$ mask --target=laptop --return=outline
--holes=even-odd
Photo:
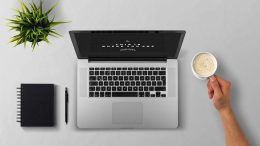
[[[125,31],[121,30],[119,31],[70,31],[70,36],[78,59],[77,66],[77,127],[93,129],[100,128],[132,128],[136,129],[143,128],[178,128],[178,63],[177,58],[186,32],[182,30],[174,31]]]

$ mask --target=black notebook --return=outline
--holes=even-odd
[[[52,84],[21,84],[21,88],[18,88],[18,104],[18,113],[17,117],[22,127],[35,127],[50,126],[54,126],[54,85]]]

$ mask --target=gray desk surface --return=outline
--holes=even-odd
[[[51,38],[52,45],[41,44],[33,53],[29,47],[25,49],[21,46],[13,49],[11,44],[7,44],[8,40],[14,33],[8,31],[5,18],[10,18],[14,12],[10,8],[18,8],[18,0],[10,0],[4,2],[0,9],[0,83],[0,142],[1,146],[59,145],[92,145],[96,146],[105,145],[145,145],[154,146],[158,145],[171,146],[175,145],[184,146],[202,146],[206,145],[217,146],[224,145],[224,138],[222,125],[217,113],[208,99],[206,86],[206,82],[200,81],[193,77],[190,68],[190,62],[194,54],[200,51],[208,51],[214,53],[219,62],[219,68],[217,73],[232,81],[233,89],[232,95],[233,105],[238,118],[252,145],[260,145],[259,137],[260,133],[260,119],[258,111],[260,105],[259,90],[260,76],[259,56],[260,42],[260,1],[254,0],[217,0],[213,1],[205,0],[166,0],[162,1],[152,0],[109,0],[94,1],[72,0],[62,0],[55,11],[57,20],[71,20],[71,23],[59,26],[56,30],[65,36],[59,39]],[[87,131],[75,129],[76,89],[76,57],[67,31],[74,29],[116,29],[183,29],[188,31],[179,57],[180,98],[180,128],[173,130],[97,130]],[[16,122],[16,87],[22,82],[32,82],[53,83],[57,84],[57,120],[58,126],[54,128],[21,128]],[[69,125],[65,126],[64,117],[64,86],[70,87],[70,98]],[[54,3],[50,1],[45,1],[48,7]]]

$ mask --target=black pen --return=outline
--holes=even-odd
[[[65,119],[66,125],[68,122],[68,101],[69,103],[68,95],[68,89],[66,86],[65,91]]]

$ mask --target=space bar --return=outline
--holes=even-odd
[[[138,92],[112,92],[112,97],[138,97]]]

